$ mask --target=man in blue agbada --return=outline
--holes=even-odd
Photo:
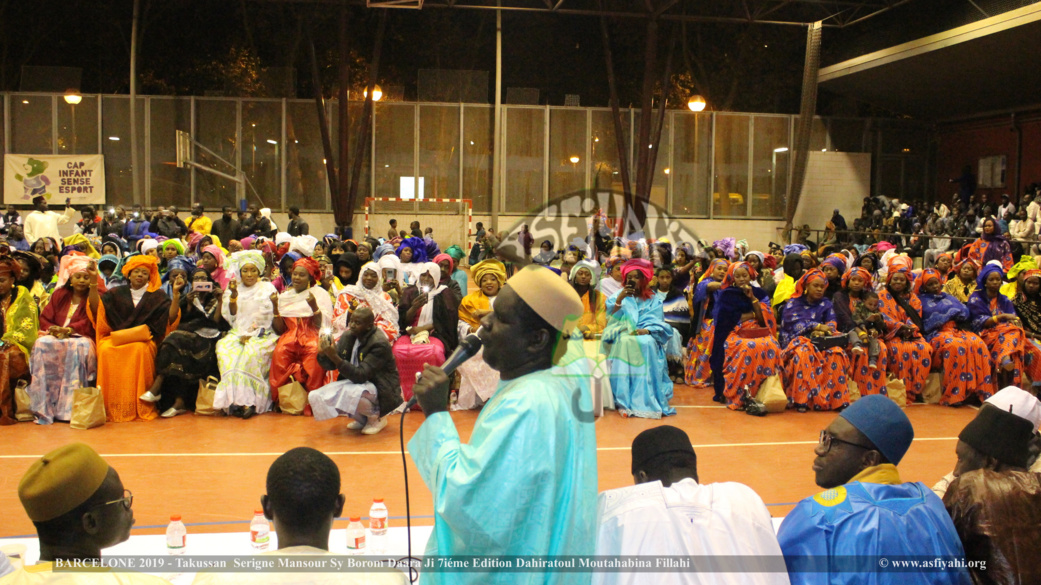
[[[827,490],[799,503],[782,523],[778,535],[792,585],[833,583],[886,584],[969,584],[970,578],[965,566],[936,566],[914,569],[898,569],[894,561],[907,560],[964,565],[964,550],[954,526],[942,502],[930,489],[920,482],[902,483],[896,467],[913,441],[913,429],[908,418],[898,406],[884,395],[862,397],[843,412],[821,433],[813,466],[817,485]]]
[[[501,375],[497,391],[478,416],[469,443],[462,443],[448,411],[448,379],[442,370],[428,365],[414,388],[426,419],[408,446],[422,478],[433,494],[436,523],[426,549],[427,556],[516,556],[594,555],[596,536],[597,479],[595,433],[591,409],[591,396],[581,390],[580,379],[561,373],[566,369],[553,367],[563,355],[569,330],[583,310],[575,290],[547,268],[530,266],[509,279],[499,293],[492,311],[482,317],[480,335],[484,345],[484,360]],[[589,584],[592,574],[579,572],[428,572],[423,575],[423,583]]]

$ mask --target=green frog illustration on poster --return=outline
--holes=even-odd
[[[43,196],[49,199],[51,195],[47,193],[47,189],[51,182],[49,178],[43,173],[48,167],[50,163],[40,160],[29,157],[22,166],[24,174],[19,173],[15,175],[16,180],[22,181],[24,187],[23,200],[31,200],[36,197]]]

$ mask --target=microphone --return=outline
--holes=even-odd
[[[473,357],[481,348],[483,344],[476,332],[470,334],[461,340],[458,346],[441,367],[445,374],[451,376],[458,367]],[[414,394],[407,404],[405,410],[407,410],[418,403],[418,397]]]

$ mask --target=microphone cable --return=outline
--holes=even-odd
[[[407,407],[402,410],[399,423],[399,438],[403,467],[405,494],[407,533],[407,557],[401,558],[396,561],[400,564],[403,561],[407,562],[409,579],[410,583],[415,583],[419,578],[419,570],[413,568],[413,561],[420,561],[412,556],[410,501],[409,495],[407,463],[403,433],[403,427],[406,413],[410,412]]]

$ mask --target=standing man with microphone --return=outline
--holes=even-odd
[[[593,555],[595,550],[597,486],[596,447],[590,394],[582,390],[581,380],[554,367],[566,350],[569,334],[583,311],[576,291],[547,267],[529,266],[507,281],[501,290],[492,312],[482,318],[479,335],[484,345],[483,360],[500,373],[499,388],[478,416],[469,443],[462,443],[448,411],[449,381],[442,369],[428,365],[414,388],[426,419],[409,444],[409,451],[424,481],[434,495],[435,525],[426,550],[426,556]],[[499,569],[495,572],[425,572],[423,583],[533,583],[576,584],[591,582],[591,573],[512,572]]]

